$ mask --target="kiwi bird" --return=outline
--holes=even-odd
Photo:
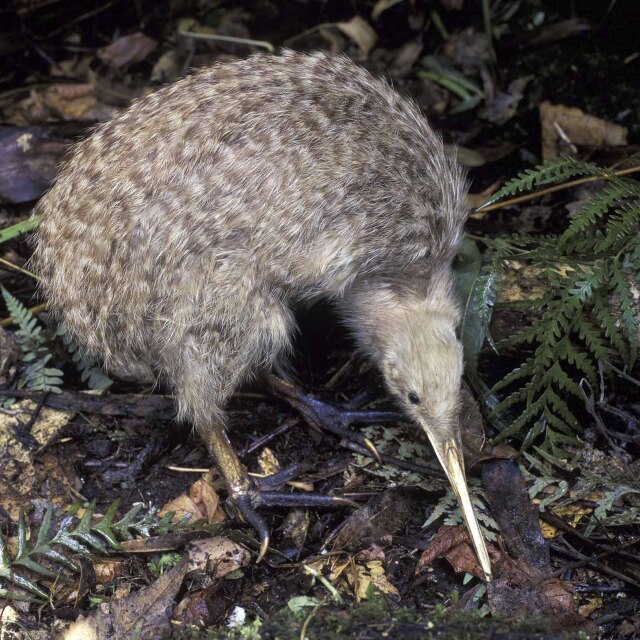
[[[179,415],[197,427],[226,480],[231,497],[261,535],[261,557],[268,545],[268,531],[255,506],[287,503],[261,494],[241,465],[227,437],[225,403],[245,380],[286,360],[295,326],[293,306],[322,298],[330,300],[355,337],[358,345],[378,366],[388,390],[411,419],[423,428],[458,497],[478,558],[488,579],[491,573],[489,558],[468,494],[461,448],[459,409],[463,357],[456,331],[460,316],[450,267],[466,220],[464,173],[444,152],[442,142],[416,106],[345,57],[321,53],[304,54],[287,51],[278,56],[257,55],[244,60],[212,66],[140,99],[77,145],[54,184],[35,209],[41,219],[33,261],[52,311],[86,350],[102,359],[108,371],[125,379],[163,379],[176,397]]]

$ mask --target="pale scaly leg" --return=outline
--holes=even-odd
[[[269,543],[269,529],[255,509],[262,506],[358,507],[352,501],[327,495],[303,493],[296,494],[270,490],[289,479],[278,475],[276,484],[266,477],[262,483],[267,490],[262,491],[260,481],[253,481],[240,461],[225,431],[226,418],[224,407],[229,396],[257,369],[275,364],[283,350],[287,348],[293,321],[290,311],[278,299],[261,297],[257,294],[246,295],[239,286],[233,291],[227,289],[223,297],[219,292],[214,304],[204,299],[185,321],[166,325],[171,332],[167,337],[161,366],[175,393],[182,416],[191,420],[203,438],[228,488],[230,497],[244,517],[258,532],[260,543],[259,561],[263,558]],[[233,301],[232,295],[241,295],[242,299]],[[214,282],[210,291],[215,292],[216,288]]]

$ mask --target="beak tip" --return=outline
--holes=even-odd
[[[434,449],[449,478],[452,487],[460,505],[467,528],[481,568],[488,584],[492,579],[491,564],[485,541],[473,509],[467,486],[464,470],[462,455],[460,448],[456,441],[442,442],[440,447],[436,447],[434,442]]]

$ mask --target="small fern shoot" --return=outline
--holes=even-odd
[[[53,356],[49,350],[46,339],[43,334],[43,328],[28,308],[2,286],[2,294],[13,322],[19,327],[14,335],[22,353],[22,365],[17,382],[17,388],[25,388],[35,391],[61,393],[61,388],[63,372],[59,369],[48,365]]]
[[[67,332],[66,328],[63,324],[59,324],[56,331],[57,334],[61,339],[66,349],[80,374],[81,381],[86,383],[89,389],[96,391],[103,391],[109,388],[113,384],[113,380],[107,376],[97,362],[86,353],[71,337]]]
[[[54,600],[61,585],[71,583],[82,570],[79,558],[103,557],[121,549],[121,541],[199,530],[210,532],[216,532],[216,525],[210,526],[202,520],[192,522],[189,513],[174,521],[175,512],[169,512],[159,517],[157,508],[143,509],[142,503],[137,503],[121,518],[117,519],[119,500],[115,500],[105,514],[95,520],[95,501],[87,505],[81,517],[77,520],[81,505],[75,503],[57,526],[53,526],[54,506],[49,504],[36,535],[30,535],[22,509],[15,529],[16,544],[11,546],[0,530],[0,598],[36,602],[44,602]]]

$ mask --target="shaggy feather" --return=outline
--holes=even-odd
[[[455,414],[462,359],[454,331],[458,319],[449,266],[459,243],[467,213],[464,205],[465,179],[459,166],[444,153],[442,143],[414,104],[402,98],[388,85],[341,56],[287,52],[278,57],[262,55],[205,69],[136,102],[81,143],[35,212],[42,218],[34,260],[47,299],[70,333],[117,376],[166,379],[178,398],[180,414],[206,430],[213,420],[224,421],[224,401],[254,371],[275,366],[289,349],[294,323],[291,305],[323,297],[333,300],[363,347],[381,367],[389,388],[412,414],[405,392],[412,390],[430,399],[425,411],[441,418]]]

